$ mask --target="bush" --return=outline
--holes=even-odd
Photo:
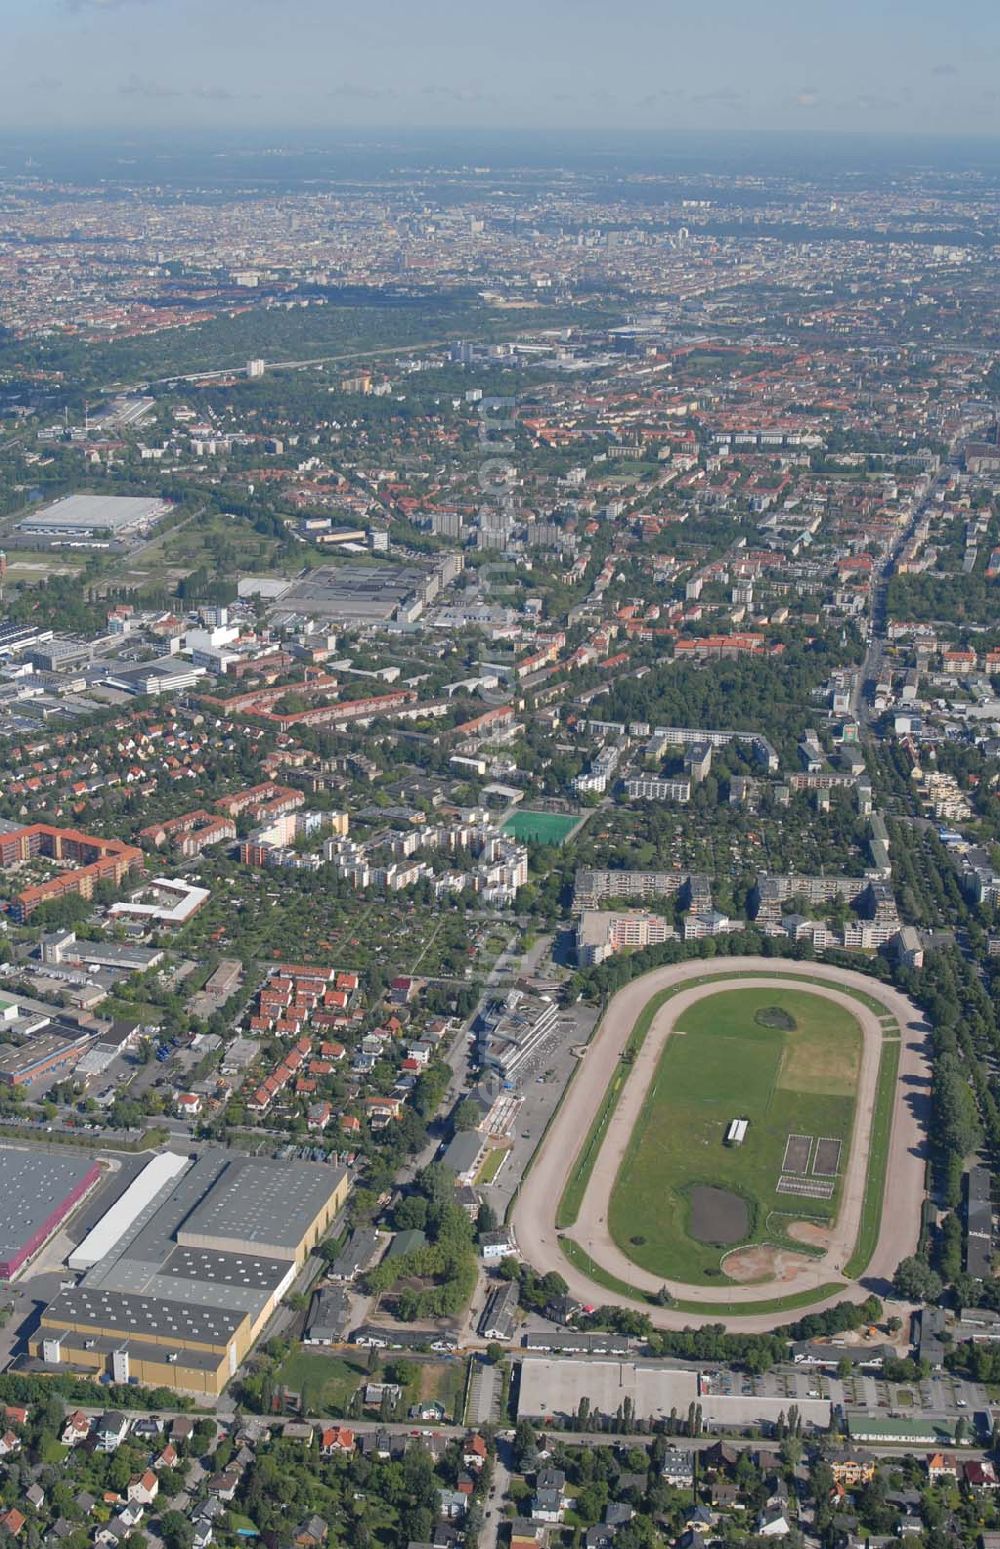
[[[794,1017],[781,1007],[762,1007],[754,1014],[754,1020],[757,1024],[765,1027],[787,1031],[794,1031],[797,1027],[797,1023]]]

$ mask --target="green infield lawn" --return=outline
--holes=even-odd
[[[862,1044],[861,1026],[847,1010],[810,992],[760,986],[705,996],[682,1014],[665,1047],[616,1180],[610,1201],[609,1226],[616,1243],[637,1265],[661,1277],[723,1287],[728,1283],[720,1263],[736,1243],[768,1241],[765,1225],[770,1210],[793,1214],[800,1204],[803,1218],[832,1218],[839,1203],[839,1178],[829,1199],[777,1191],[789,1135],[812,1137],[806,1156],[786,1173],[810,1183],[821,1181],[813,1171],[819,1138],[842,1141],[838,1174],[846,1168]],[[729,1191],[745,1204],[745,1230],[732,1239],[732,1219],[716,1242],[698,1240],[693,1231],[710,1238],[712,1227],[694,1220],[693,1194],[702,1186]],[[726,1126],[737,1117],[750,1120],[743,1145],[725,1145]]]
[[[512,815],[503,826],[504,832],[521,842],[554,845],[561,845],[580,820],[580,814],[572,815],[545,812],[519,811]]]

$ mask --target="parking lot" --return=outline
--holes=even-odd
[[[575,1005],[562,1012],[553,1024],[551,1031],[521,1068],[514,1084],[514,1094],[520,1101],[509,1155],[493,1183],[482,1188],[485,1197],[501,1219],[558,1103],[581,1058],[579,1051],[589,1040],[597,1018],[595,1008]]]
[[[811,1365],[779,1368],[760,1377],[722,1370],[712,1375],[712,1387],[718,1392],[785,1397],[791,1403],[801,1403],[804,1399],[829,1398],[834,1406],[902,1416],[935,1417],[968,1410],[970,1415],[989,1407],[989,1397],[985,1387],[945,1373],[937,1373],[917,1382],[889,1383],[875,1373],[856,1372],[842,1379]]]

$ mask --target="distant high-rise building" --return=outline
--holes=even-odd
[[[463,523],[462,514],[454,510],[433,511],[431,518],[431,530],[435,535],[453,539],[461,539],[463,530]]]
[[[265,360],[258,358],[247,361],[246,372],[247,377],[253,379],[262,377],[265,373]]]

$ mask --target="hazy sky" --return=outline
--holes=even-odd
[[[506,0],[494,7],[474,0],[38,0],[0,0],[0,127],[68,129],[199,127],[280,129],[406,126],[549,128],[839,129],[1000,135],[1000,0],[687,0]]]

